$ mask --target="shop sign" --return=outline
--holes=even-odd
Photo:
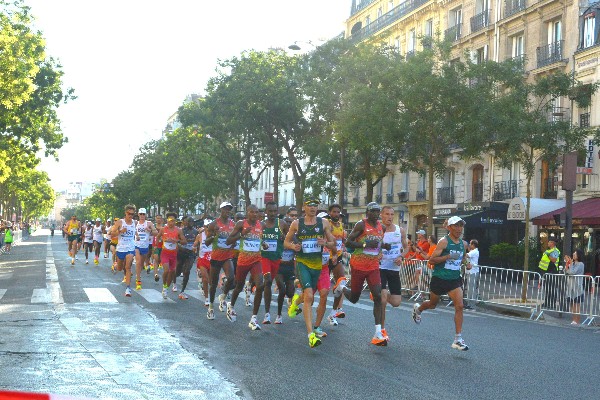
[[[481,217],[481,224],[487,224],[500,225],[504,224],[504,220],[500,218],[485,217]]]
[[[464,203],[464,211],[481,211],[483,210],[483,206],[479,204]]]
[[[584,167],[588,168],[591,170],[593,168],[594,162],[594,158],[595,148],[593,139],[588,139],[586,149],[586,158]]]
[[[507,220],[511,220],[524,221],[525,219],[525,206],[520,198],[515,198],[509,203],[509,208],[507,212]]]
[[[454,211],[454,209],[448,208],[442,208],[438,209],[435,209],[434,211],[434,215],[437,216],[446,216],[452,214]]]

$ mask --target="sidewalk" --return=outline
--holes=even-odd
[[[175,337],[165,330],[153,316],[138,305],[124,303],[95,305],[86,303],[62,304],[62,296],[57,296],[49,304],[10,304],[5,296],[0,303],[0,389],[51,393],[63,395],[107,399],[236,399],[238,389],[196,355],[186,351]],[[18,268],[45,254],[48,290],[55,279],[56,268],[42,232],[32,236],[13,249],[10,255],[0,256],[0,273],[14,268],[13,274],[19,274]],[[0,274],[0,285],[4,283]]]

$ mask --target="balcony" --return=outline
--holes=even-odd
[[[536,49],[537,61],[537,69],[563,60],[563,52],[564,40],[559,40],[561,41],[554,42],[544,46],[541,46]]]
[[[471,29],[471,33],[477,32],[478,31],[488,26],[489,24],[489,19],[490,11],[486,10],[482,12],[472,17],[471,17],[470,21]]]
[[[494,183],[494,193],[493,197],[494,201],[502,201],[509,200],[513,198],[518,196],[518,180],[508,180],[506,181],[502,181]]]
[[[382,195],[376,195],[375,197],[375,201],[379,204],[383,203],[382,202]]]
[[[457,24],[445,30],[444,34],[444,38],[453,42],[457,41],[461,38],[462,28],[461,29],[462,24]]]
[[[586,128],[590,127],[590,113],[588,112],[589,113],[580,114],[579,122],[579,126],[582,128]]]
[[[416,196],[416,201],[427,201],[426,190],[422,190],[424,191],[417,191]]]
[[[482,202],[483,200],[483,183],[474,183],[472,189],[472,201],[475,202]]]
[[[353,15],[365,8],[369,5],[375,1],[373,0],[361,0],[356,6],[352,7],[351,11],[351,15]]]
[[[527,1],[525,0],[505,0],[504,17],[505,18],[506,18],[515,14],[523,10],[527,7]]]
[[[557,187],[555,184],[554,178],[550,177],[543,180],[543,198],[548,199],[556,199],[557,197]]]
[[[403,191],[398,193],[397,194],[399,202],[407,202],[409,198],[409,194],[407,191]]]
[[[570,109],[563,107],[551,107],[548,111],[546,117],[548,122],[556,123],[557,122],[570,122]]]
[[[357,198],[353,198],[352,203],[352,204],[354,207],[358,207],[359,205],[359,199]]]
[[[341,205],[345,206],[349,204],[348,198],[346,197],[344,197],[343,202],[343,204]]]
[[[350,40],[356,42],[361,41],[390,25],[431,0],[407,0],[392,9],[368,25],[354,33],[350,38]],[[372,1],[365,1],[355,8],[361,9],[372,2]],[[363,3],[368,3],[364,5]]]
[[[386,202],[389,203],[394,203],[394,198],[393,193],[387,193],[386,196]]]
[[[454,187],[443,187],[441,188],[437,188],[437,193],[436,204],[451,204],[455,203]]]

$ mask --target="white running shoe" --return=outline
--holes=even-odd
[[[459,340],[455,340],[452,344],[451,346],[454,350],[455,349],[462,351],[466,351],[470,349],[469,348],[466,344],[464,340],[465,339],[460,338]]]
[[[173,284],[172,288],[172,292],[177,292],[178,290],[176,284]]]
[[[278,324],[278,325],[283,323],[282,316],[280,315],[278,315],[275,320],[274,324]]]
[[[162,295],[163,299],[167,299],[168,297],[167,292],[168,294],[167,290],[168,289],[163,287],[162,291]]]
[[[205,299],[204,305],[205,307],[209,307],[210,303],[209,299]]]
[[[419,310],[420,303],[415,303],[413,307],[412,316],[414,322],[418,324],[420,324],[421,320],[421,313]]]
[[[250,329],[255,330],[261,330],[261,328],[259,324],[257,323],[256,319],[251,319],[251,320],[248,325]]]
[[[225,312],[226,310],[226,295],[223,293],[218,296],[219,304],[219,311],[221,312]]]
[[[213,320],[215,319],[214,310],[209,308],[207,312],[207,319],[209,320]]]
[[[338,326],[338,322],[335,316],[329,315],[327,318],[330,325],[334,326]]]
[[[181,292],[178,297],[179,297],[179,299],[185,300],[189,299],[188,295],[184,292]]]
[[[227,307],[226,316],[229,321],[234,322],[236,321],[237,317],[237,315],[230,302],[228,304],[227,302]]]
[[[88,258],[87,260],[86,258],[85,264],[89,264]]]
[[[131,297],[131,292],[132,294],[131,288],[127,287],[125,292],[125,296],[127,297]]]
[[[265,324],[271,324],[271,322],[270,313],[266,313],[262,323]]]

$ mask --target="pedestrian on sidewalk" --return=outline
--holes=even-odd
[[[547,243],[548,247],[543,253],[540,261],[538,267],[540,270],[543,281],[544,289],[544,302],[542,307],[549,309],[555,309],[558,295],[558,287],[557,283],[558,265],[560,257],[560,251],[556,246],[555,238],[549,238]],[[552,274],[547,277],[546,274]]]
[[[4,236],[5,250],[5,254],[10,254],[11,248],[13,241],[12,227],[12,223],[11,222],[7,222]]]
[[[567,303],[570,305],[570,311],[572,314],[572,320],[571,325],[578,325],[580,322],[580,317],[581,303],[583,302],[584,294],[583,284],[584,264],[581,260],[584,260],[584,252],[580,249],[576,249],[572,258],[567,255],[565,258],[565,274],[567,275],[566,296]]]
[[[466,300],[465,309],[475,310],[478,298],[479,278],[480,271],[478,263],[479,257],[478,241],[476,239],[472,239],[469,243],[469,252],[467,253],[468,261],[466,268],[466,280],[465,284]]]

